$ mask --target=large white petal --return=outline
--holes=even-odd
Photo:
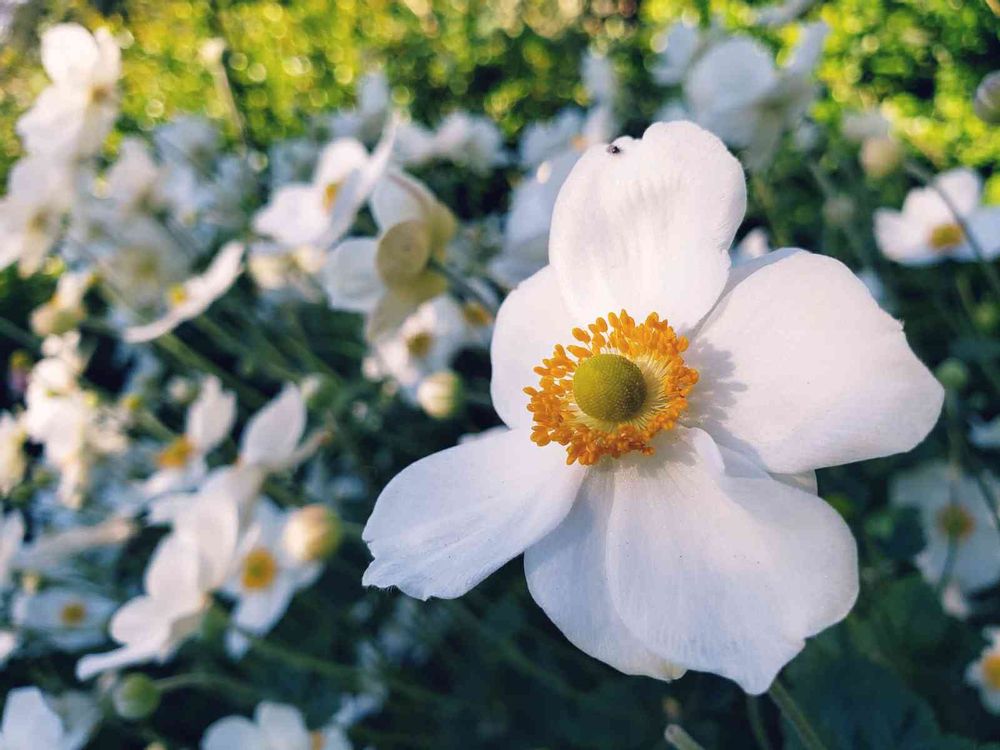
[[[236,395],[230,391],[223,390],[219,379],[214,376],[206,376],[202,382],[202,387],[198,397],[187,411],[185,431],[187,435],[200,452],[206,452],[214,448],[228,436],[236,417]]]
[[[639,321],[654,310],[681,332],[689,330],[709,311],[726,282],[730,262],[728,250],[745,211],[746,193],[742,167],[716,137],[689,122],[654,123],[640,140],[620,138],[611,147],[593,146],[581,157],[566,180],[556,202],[550,234],[550,258],[569,309],[586,321],[624,308]]]
[[[3,746],[16,750],[20,750],[32,747],[41,748],[55,748],[59,746],[63,736],[63,728],[60,719],[47,703],[42,692],[37,687],[26,687],[12,690],[7,695],[3,713],[2,728]]]
[[[558,527],[526,551],[524,558],[527,583],[533,598],[572,643],[586,653],[627,674],[641,675],[670,680],[679,676],[684,670],[668,662],[649,649],[627,629],[615,610],[608,585],[606,565],[607,529],[614,493],[614,464],[606,464],[589,470],[571,511]]]
[[[311,185],[303,184],[289,184],[280,188],[273,193],[268,204],[255,214],[252,224],[255,232],[272,237],[279,243],[287,247],[312,244],[318,241],[328,229],[330,222],[330,217],[323,204],[321,192]]]
[[[242,461],[248,464],[259,464],[263,466],[275,466],[280,464],[293,454],[298,445],[305,427],[306,415],[305,403],[298,388],[291,384],[287,384],[279,395],[266,405],[249,420],[242,438],[240,455]]]
[[[373,310],[384,292],[385,286],[378,274],[376,266],[376,259],[378,244],[376,240],[369,238],[357,238],[344,240],[328,254],[321,273],[322,284],[330,308],[369,314]]]
[[[952,206],[960,216],[967,216],[979,207],[982,190],[982,180],[976,172],[970,169],[962,167],[950,170],[939,175],[935,178],[934,183],[936,188],[947,195]]]
[[[532,415],[526,410],[529,399],[522,389],[538,385],[539,377],[533,370],[545,359],[552,356],[555,345],[573,343],[571,330],[582,322],[573,317],[564,304],[554,270],[547,266],[516,287],[503,302],[497,314],[491,346],[492,375],[491,394],[495,410],[509,427],[531,425]]]
[[[310,750],[310,737],[302,714],[294,706],[269,702],[260,703],[255,711],[255,719],[270,746],[284,750]]]
[[[943,399],[942,387],[909,348],[900,323],[881,310],[862,282],[848,268],[834,259],[798,251],[756,270],[724,297],[697,333],[685,359],[700,372],[700,380],[692,392],[689,418],[704,427],[718,442],[750,454],[774,473],[792,473],[908,451],[922,440],[937,421]]]
[[[626,457],[617,468],[607,544],[607,565],[611,594],[619,615],[636,636],[666,659],[693,669],[713,672],[737,681],[748,693],[764,692],[780,669],[802,649],[805,639],[842,619],[852,607],[858,591],[856,543],[842,518],[821,499],[771,479],[762,469],[757,476],[732,476],[726,458],[731,452],[717,447],[705,432],[681,428],[658,441],[656,458]],[[743,466],[734,474],[748,474]]]
[[[382,492],[362,535],[375,558],[362,578],[364,584],[382,587],[396,586],[409,595],[422,599],[431,597],[454,598],[467,592],[484,578],[548,533],[564,518],[573,501],[585,470],[577,465],[566,466],[564,449],[554,444],[541,448],[530,441],[528,430],[512,430],[451,448],[420,460],[397,475]]]

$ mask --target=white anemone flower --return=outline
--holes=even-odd
[[[395,126],[391,122],[386,128],[381,141],[370,155],[362,143],[352,138],[341,138],[333,141],[322,150],[311,183],[291,183],[276,190],[267,205],[256,214],[253,220],[253,230],[287,247],[306,245],[329,246],[345,234],[354,222],[357,214],[387,167],[392,150]]]
[[[12,689],[7,696],[0,731],[0,747],[4,750],[81,750],[87,742],[100,717],[100,713],[93,701],[83,694],[73,692],[57,697],[46,696],[36,686]]]
[[[1000,255],[1000,205],[982,205],[982,180],[973,170],[957,168],[938,175],[931,186],[916,188],[909,192],[900,211],[882,209],[876,210],[874,232],[883,255],[904,265],[929,265],[949,259],[959,261],[973,261],[977,258],[966,232],[966,226],[988,261]]]
[[[117,605],[113,600],[91,592],[59,586],[45,589],[36,593],[21,593],[16,597],[12,606],[12,618],[15,625],[35,632],[61,650],[74,652],[102,644],[105,639],[104,629]]]
[[[18,161],[9,174],[7,195],[0,200],[0,270],[16,262],[21,275],[28,275],[38,270],[46,255],[58,238],[72,197],[74,176],[70,168],[60,162],[40,156],[28,156]]]
[[[502,134],[496,124],[487,117],[472,115],[463,111],[455,111],[446,116],[433,133],[417,124],[409,123],[400,126],[396,146],[396,162],[405,167],[418,167],[437,160],[450,162],[479,174],[485,174],[495,167],[506,163]]]
[[[352,750],[352,745],[342,729],[332,724],[324,728],[310,732],[300,711],[291,705],[263,702],[256,707],[253,721],[241,716],[231,716],[218,720],[208,727],[201,743],[201,750],[284,750]]]
[[[152,322],[129,327],[124,331],[123,338],[130,343],[148,342],[167,334],[179,325],[202,314],[231,287],[241,272],[244,248],[241,243],[233,241],[223,246],[203,273],[191,277],[182,283],[171,286],[167,291],[163,316]]]
[[[708,30],[702,30],[698,24],[679,20],[654,39],[654,48],[660,55],[651,71],[654,80],[661,85],[671,86],[683,83],[694,65],[714,43],[721,40],[722,32],[714,25]]]
[[[18,419],[8,412],[1,412],[0,417],[0,495],[7,495],[21,483],[27,467],[27,458],[23,448],[27,433]]]
[[[226,494],[218,494],[184,510],[175,517],[174,530],[160,541],[145,571],[144,594],[129,601],[117,610],[110,622],[110,635],[122,646],[111,652],[87,655],[78,662],[76,670],[78,679],[87,680],[100,673],[150,661],[165,663],[200,626],[203,617],[211,604],[211,594],[224,583],[236,551],[239,527],[239,514],[236,499]]]
[[[305,400],[302,389],[289,382],[274,399],[263,407],[248,421],[241,438],[238,468],[257,471],[264,475],[285,470],[296,466],[313,454],[326,435],[320,430],[306,437],[305,432],[307,416]]]
[[[778,147],[782,135],[798,126],[816,98],[815,70],[828,29],[822,22],[803,25],[801,39],[788,64],[780,69],[775,66],[773,55],[759,42],[749,37],[733,37],[711,47],[692,69],[684,85],[684,92],[695,121],[715,133],[730,146],[741,150],[745,163],[753,170],[767,166]]]
[[[988,643],[977,660],[967,666],[965,675],[966,682],[978,690],[983,706],[991,713],[1000,715],[1000,628],[992,627],[985,629],[983,634]]]
[[[224,440],[228,437],[236,416],[236,398],[232,392],[223,390],[220,381],[215,376],[207,376],[203,379],[199,395],[187,410],[184,433],[169,443],[160,453],[156,461],[161,468],[144,483],[144,492],[151,496],[167,492],[193,488],[207,473],[206,456]]]
[[[226,644],[229,654],[235,658],[241,657],[249,647],[250,643],[246,635],[261,636],[269,632],[284,614],[295,594],[301,589],[310,586],[320,574],[322,567],[319,563],[296,561],[286,551],[281,539],[291,511],[281,512],[269,499],[263,498],[256,505],[254,515],[239,545],[230,577],[223,591],[238,600],[232,614],[232,626],[227,633]]]
[[[766,690],[777,672],[804,647],[804,639],[843,619],[855,601],[858,585],[856,544],[840,515],[815,495],[815,469],[906,451],[921,441],[939,417],[944,390],[908,347],[901,325],[882,311],[850,270],[833,259],[789,248],[730,270],[729,247],[746,208],[743,170],[716,137],[689,123],[653,124],[640,140],[626,138],[587,150],[566,182],[554,210],[549,265],[513,291],[498,312],[492,345],[494,407],[510,429],[427,457],[404,470],[383,490],[362,535],[375,558],[363,577],[365,585],[396,586],[416,598],[460,596],[523,551],[529,591],[574,645],[624,672],[670,679],[686,668],[719,673],[755,694]]]
[[[1000,482],[991,474],[983,474],[984,488],[975,477],[954,470],[944,461],[935,461],[895,476],[890,487],[890,500],[895,506],[915,508],[919,513],[927,545],[914,559],[924,578],[932,585],[937,586],[946,578],[956,583],[965,594],[993,585],[1000,578],[1000,547],[997,543],[998,531],[984,491],[992,492],[995,497],[1000,489]]]
[[[100,29],[93,35],[79,24],[57,24],[44,32],[41,38],[41,62],[52,83],[39,95],[32,108],[17,122],[17,130],[29,153],[49,154],[70,160],[82,156],[89,156],[98,151],[116,119],[118,107],[117,83],[121,72],[120,50],[108,30]]]
[[[78,326],[87,317],[83,299],[94,281],[94,274],[89,271],[64,272],[60,277],[54,294],[47,302],[32,311],[30,322],[32,329],[38,336],[61,335]]]

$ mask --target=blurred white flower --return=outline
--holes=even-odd
[[[519,155],[521,166],[527,169],[537,168],[546,162],[557,158],[568,152],[574,152],[578,156],[590,145],[607,141],[612,135],[616,125],[610,107],[598,106],[585,113],[575,109],[565,109],[552,120],[529,124],[523,131],[519,145]]]
[[[399,126],[396,145],[396,159],[402,167],[418,167],[436,160],[448,161],[483,175],[493,168],[506,163],[502,136],[496,124],[487,117],[471,115],[463,110],[449,113],[433,132],[413,123],[406,123]]]
[[[93,35],[79,24],[57,24],[43,32],[41,40],[42,63],[52,83],[38,97],[32,107],[17,123],[17,131],[29,153],[46,154],[69,160],[92,155],[100,149],[117,116],[118,106],[117,84],[121,71],[120,50],[108,30],[100,29]]]
[[[352,746],[344,731],[334,724],[311,732],[307,728],[301,713],[291,705],[263,702],[256,707],[253,721],[241,716],[230,716],[219,720],[208,727],[201,743],[201,750],[311,750],[352,750]]]
[[[25,524],[23,515],[17,511],[0,517],[0,593],[6,590],[13,584],[13,573],[18,566],[17,557],[22,547],[25,533]]]
[[[813,469],[909,450],[933,427],[943,403],[943,389],[909,349],[900,324],[881,311],[851,271],[833,259],[787,249],[731,270],[728,250],[747,205],[743,171],[717,138],[690,123],[653,124],[641,139],[624,138],[586,151],[563,186],[553,215],[549,265],[511,292],[498,313],[491,351],[493,407],[511,429],[425,457],[400,473],[382,492],[362,534],[374,558],[363,578],[365,585],[394,586],[419,599],[459,597],[523,551],[529,591],[557,626],[581,649],[626,673],[670,679],[691,668],[735,679],[748,692],[761,693],[811,636],[845,617],[859,591],[856,545],[842,517],[815,494]]]
[[[715,24],[708,30],[701,29],[697,24],[684,21],[678,21],[654,38],[654,49],[660,54],[651,71],[654,80],[659,84],[670,86],[683,83],[694,65],[708,50],[712,44],[723,40],[724,34]]]
[[[755,39],[743,36],[730,38],[713,46],[696,64],[685,82],[684,91],[695,121],[712,131],[731,146],[741,150],[745,163],[752,169],[761,169],[769,163],[777,149],[783,134],[792,130],[799,124],[815,100],[817,87],[814,81],[814,73],[828,29],[822,22],[802,26],[800,41],[787,65],[782,68],[776,68],[772,53]]]
[[[971,426],[969,433],[969,439],[972,444],[979,448],[986,449],[996,449],[1000,448],[1000,416],[994,418],[990,422],[978,423]]]
[[[218,128],[210,121],[203,117],[187,114],[178,116],[157,127],[153,134],[153,140],[162,159],[168,163],[182,161],[205,167],[217,154],[222,142]]]
[[[336,138],[351,137],[366,143],[375,142],[391,110],[391,95],[389,83],[383,71],[375,70],[367,73],[360,79],[357,88],[356,108],[338,112],[330,118],[330,129]]]
[[[12,605],[12,620],[16,626],[31,631],[62,650],[72,652],[99,645],[105,641],[104,628],[117,605],[113,600],[91,592],[58,586],[35,593],[18,593]]]
[[[24,452],[23,448],[27,433],[18,419],[8,412],[1,412],[0,417],[0,496],[8,495],[19,485],[23,478],[27,467],[27,458]]]
[[[70,558],[102,548],[115,547],[123,544],[135,535],[138,529],[137,523],[126,517],[113,517],[91,525],[77,525],[61,530],[53,531],[34,537],[30,542],[18,548],[14,562],[18,569],[38,573],[58,575],[60,566]]]
[[[875,211],[874,222],[875,236],[882,253],[890,259],[905,265],[928,265],[946,260],[975,261],[976,256],[960,220],[964,222],[988,260],[1000,256],[1000,205],[981,205],[982,181],[978,174],[967,168],[957,168],[938,175],[932,186],[915,188],[908,193],[901,211],[882,208]]]
[[[181,284],[173,285],[166,291],[165,311],[160,318],[152,322],[127,328],[123,333],[123,339],[129,343],[141,343],[153,340],[168,333],[182,323],[200,315],[229,289],[241,272],[244,248],[241,243],[233,241],[222,247],[203,273],[189,278]]]
[[[956,583],[965,594],[993,585],[1000,577],[1000,549],[995,519],[989,509],[984,491],[975,477],[954,471],[944,461],[933,461],[894,477],[890,486],[890,502],[897,507],[913,507],[919,512],[926,541],[925,546],[914,561],[930,585],[938,585],[946,578]],[[1000,490],[1000,483],[991,473],[981,476],[985,486],[995,497]]]
[[[65,216],[71,204],[74,176],[72,171],[62,163],[40,156],[28,156],[18,161],[10,171],[7,195],[0,199],[0,270],[16,262],[22,275],[28,275],[38,270],[46,255],[58,238]]]
[[[583,57],[581,65],[581,77],[591,103],[612,106],[617,95],[618,85],[617,78],[610,60],[604,55],[590,48]]]
[[[241,439],[238,466],[241,470],[260,472],[261,477],[271,472],[279,472],[296,466],[313,454],[326,435],[321,430],[305,437],[305,431],[307,415],[305,401],[301,390],[293,384],[286,384],[279,394],[252,417],[247,423]]]
[[[235,658],[241,657],[251,645],[246,635],[261,636],[269,632],[284,614],[293,597],[300,589],[310,586],[320,574],[322,567],[318,562],[303,562],[292,557],[281,542],[291,511],[280,511],[269,499],[263,498],[256,505],[254,515],[241,539],[228,580],[222,591],[237,600],[231,619],[232,625],[226,635],[227,652]]]
[[[843,116],[841,124],[841,131],[846,139],[856,143],[862,143],[868,139],[886,137],[890,135],[891,123],[879,109],[871,108],[861,111],[848,113]]]
[[[448,419],[456,415],[464,404],[464,384],[462,378],[452,370],[444,369],[430,374],[421,381],[417,388],[416,401],[427,415],[435,419]]]
[[[766,229],[758,227],[750,230],[734,248],[732,254],[733,264],[740,264],[760,258],[771,252],[770,239]]]
[[[249,273],[258,287],[266,292],[275,293],[281,296],[288,295],[311,301],[318,301],[323,297],[318,278],[326,262],[328,252],[312,245],[301,245],[289,248],[270,242],[256,242],[251,245],[247,262]]]
[[[60,275],[54,295],[45,303],[32,311],[30,321],[32,329],[38,336],[61,335],[77,327],[86,318],[86,310],[83,304],[84,297],[94,281],[94,275],[89,271],[72,272],[68,271]]]
[[[11,690],[7,696],[0,731],[0,747],[6,750],[81,750],[87,742],[100,717],[100,712],[90,698],[78,693],[68,693],[58,698],[48,697],[35,687],[24,687]]]
[[[983,705],[989,712],[1000,715],[1000,628],[990,627],[984,630],[983,637],[987,640],[987,644],[976,661],[968,665],[965,674],[966,683],[977,688]]]

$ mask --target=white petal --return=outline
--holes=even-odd
[[[154,552],[145,572],[144,584],[147,594],[163,601],[176,602],[197,602],[201,594],[200,582],[199,551],[192,538],[184,534],[172,533],[162,539]]]
[[[268,750],[268,746],[260,729],[247,718],[239,716],[229,716],[213,723],[206,731],[201,743],[201,750],[256,750]]]
[[[74,23],[54,25],[42,35],[41,46],[41,54],[43,66],[52,81],[73,86],[88,86],[99,61],[99,53],[98,46],[93,36],[83,27]]]
[[[77,662],[76,671],[76,678],[81,681],[86,681],[101,673],[155,660],[160,653],[163,644],[158,642],[141,642],[134,644],[130,644],[118,649],[103,653],[86,655]]]
[[[7,695],[2,722],[2,736],[4,747],[9,747],[13,750],[27,750],[27,748],[58,748],[63,735],[63,727],[58,715],[49,707],[41,691],[33,686],[11,690]]]
[[[322,272],[322,284],[331,308],[363,313],[372,312],[385,289],[377,272],[375,259],[377,254],[378,244],[376,240],[367,238],[346,239],[330,252],[324,264]]]
[[[942,255],[933,251],[928,244],[931,229],[922,222],[914,221],[912,215],[888,209],[877,209],[874,215],[874,234],[880,250],[887,258],[900,263],[912,265],[921,265],[939,262],[944,259]]]
[[[908,451],[922,440],[937,421],[943,399],[943,389],[909,348],[900,324],[880,309],[862,282],[848,268],[834,259],[797,251],[756,270],[727,294],[696,334],[685,360],[701,374],[692,394],[690,415],[720,443],[750,454],[773,473],[792,473]]]
[[[429,209],[436,201],[433,195],[423,183],[398,170],[394,170],[387,173],[377,182],[371,196],[371,209],[378,226],[383,232],[395,225],[409,220],[424,220]]]
[[[424,600],[430,597],[452,598],[460,596],[554,528],[568,512],[585,471],[579,466],[566,466],[564,449],[554,444],[541,448],[530,441],[528,430],[516,430],[460,445],[424,458],[397,475],[382,492],[362,535],[375,559],[364,574],[363,584],[382,587],[397,586],[407,594]]]
[[[655,458],[627,457],[616,470],[614,498],[608,533],[607,563],[611,593],[619,615],[634,634],[664,658],[692,669],[714,672],[736,681],[750,694],[765,691],[777,673],[804,645],[804,639],[841,620],[854,604],[858,589],[856,546],[848,528],[836,512],[818,498],[773,480],[762,471],[755,477],[733,477],[727,472],[726,449],[718,449],[705,432],[679,429],[659,441]]]
[[[294,707],[290,705],[266,702],[259,704],[255,712],[255,719],[270,746],[284,750],[309,750],[310,744],[310,738],[302,714]]]
[[[970,214],[979,206],[982,190],[982,180],[976,172],[967,168],[955,168],[937,176],[934,181],[935,187],[947,195],[952,206],[959,215],[964,217]]]
[[[341,138],[332,142],[325,147],[320,154],[313,178],[314,185],[322,191],[329,185],[339,185],[353,172],[363,166],[368,161],[368,152],[360,142],[353,138]]]
[[[617,139],[612,147],[592,146],[579,160],[563,186],[556,203],[550,235],[550,258],[569,309],[586,321],[624,308],[639,320],[655,310],[681,332],[686,332],[708,312],[726,282],[730,262],[728,250],[745,211],[746,195],[743,173],[739,163],[718,139],[689,122],[652,124],[641,140]]]
[[[323,206],[322,195],[312,185],[300,184],[291,184],[282,187],[273,193],[269,203],[254,216],[253,225],[254,232],[272,237],[281,244],[287,247],[317,242],[328,228],[331,219]]]
[[[492,375],[491,394],[495,410],[508,426],[512,427],[531,425],[532,415],[527,411],[528,397],[523,391],[525,387],[537,385],[539,377],[532,369],[541,365],[543,358],[551,357],[556,344],[569,344],[572,338],[571,331],[579,323],[565,307],[553,267],[547,266],[516,287],[503,302],[497,314],[491,346]]]
[[[236,397],[232,392],[223,390],[220,381],[215,376],[207,376],[203,381],[201,391],[198,397],[188,410],[185,433],[201,452],[208,452],[228,436],[236,415]]]
[[[986,260],[992,260],[1000,256],[1000,206],[990,205],[978,209],[966,218],[972,236],[977,242]],[[979,260],[967,240],[955,254],[957,258],[965,260]]]
[[[287,384],[279,395],[252,417],[247,424],[241,443],[241,459],[248,464],[259,464],[263,466],[279,465],[293,454],[305,428],[306,416],[305,404],[298,388],[291,384]]]
[[[613,466],[606,465],[589,470],[571,511],[557,528],[524,552],[525,574],[532,597],[573,644],[588,654],[627,674],[649,676],[661,679],[675,679],[684,671],[660,657],[629,632],[615,610],[608,585],[606,565],[607,529],[614,493]]]

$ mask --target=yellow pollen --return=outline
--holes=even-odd
[[[160,467],[166,469],[179,469],[185,467],[191,458],[194,451],[194,446],[186,436],[180,436],[167,445],[160,453],[157,458],[157,462]]]
[[[176,306],[182,304],[188,299],[189,295],[183,284],[175,284],[168,288],[166,295],[168,302],[171,306]]]
[[[419,332],[407,338],[406,343],[407,349],[410,355],[416,358],[421,359],[426,358],[430,353],[433,343],[433,335],[427,332]]]
[[[323,196],[322,200],[324,209],[328,212],[332,211],[341,187],[341,183],[337,182],[326,184],[323,192]]]
[[[960,244],[964,237],[964,232],[961,226],[957,223],[948,223],[934,227],[929,238],[929,243],[933,249],[940,252],[952,250]]]
[[[937,525],[939,530],[949,539],[959,542],[966,540],[973,532],[975,528],[975,520],[965,508],[957,504],[949,504],[940,510],[937,515]]]
[[[585,329],[574,328],[571,335],[580,343],[555,346],[552,356],[533,369],[540,379],[538,386],[523,389],[530,399],[527,409],[533,414],[532,440],[541,447],[553,442],[567,447],[567,464],[593,465],[604,456],[617,458],[634,450],[648,456],[654,452],[650,442],[658,432],[672,429],[687,406],[687,396],[698,380],[698,371],[685,366],[682,355],[688,345],[686,337],[678,337],[668,323],[653,312],[639,325],[623,310],[598,319]]]
[[[474,301],[467,301],[462,308],[463,317],[470,326],[477,327],[485,327],[494,321],[492,315],[481,303]]]
[[[243,562],[242,581],[244,588],[251,590],[260,590],[268,588],[273,582],[276,577],[278,568],[275,558],[267,549],[259,547],[250,551],[246,556]]]
[[[994,652],[984,657],[981,666],[984,681],[992,690],[1000,690],[1000,652]]]
[[[85,619],[87,613],[85,605],[79,602],[70,602],[63,606],[60,612],[59,619],[62,625],[68,627],[74,627],[80,625]]]

